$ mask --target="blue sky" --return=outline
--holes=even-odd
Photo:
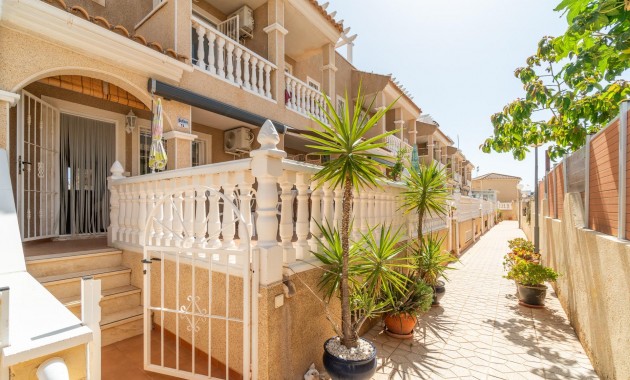
[[[537,42],[545,35],[559,35],[567,28],[563,15],[552,11],[558,1],[528,0],[457,0],[448,2],[441,0],[353,0],[330,0],[328,11],[338,11],[336,19],[344,19],[344,26],[351,27],[350,34],[358,34],[354,50],[354,63],[359,69],[385,74],[392,73],[411,93],[423,112],[431,114],[445,132],[456,142],[459,136],[459,145],[469,160],[479,167],[479,174],[495,172],[520,176],[529,189],[533,189],[534,175],[533,151],[524,161],[515,161],[510,154],[483,154],[478,147],[492,132],[489,116],[501,110],[504,105],[523,94],[520,81],[513,76],[514,69],[525,64],[525,59],[536,51]],[[540,166],[544,167],[544,156],[540,153]],[[345,47],[339,51],[345,54]]]

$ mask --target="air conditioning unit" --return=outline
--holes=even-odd
[[[254,139],[254,134],[249,128],[245,127],[239,127],[234,129],[228,130],[224,132],[224,150],[226,153],[235,154],[246,153],[251,151],[251,145]]]
[[[244,5],[236,11],[229,15],[228,18],[231,18],[238,15],[239,21],[239,39],[246,38],[253,38],[254,22],[253,10],[248,5]]]

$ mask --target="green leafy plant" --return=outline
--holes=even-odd
[[[503,266],[506,271],[508,271],[519,261],[524,261],[531,262],[536,264],[540,262],[540,254],[534,252],[534,247],[533,243],[525,239],[521,238],[517,238],[508,241],[508,245],[511,250],[509,253],[504,256]]]
[[[405,286],[405,291],[401,292],[393,289],[389,292],[390,296],[386,300],[388,304],[387,309],[390,314],[408,314],[416,317],[430,309],[433,299],[433,289],[423,281],[418,281],[412,277],[408,277]]]
[[[444,217],[447,213],[447,202],[450,197],[450,192],[447,185],[447,178],[445,170],[439,168],[436,162],[432,162],[429,166],[422,165],[418,171],[408,167],[409,175],[404,178],[406,189],[402,194],[403,198],[403,204],[401,208],[406,214],[411,213],[417,213],[418,221],[418,242],[421,243],[423,232],[423,222],[425,216],[439,216]]]
[[[391,131],[366,139],[367,134],[386,113],[390,110],[394,103],[379,109],[371,116],[362,110],[366,103],[360,86],[355,100],[350,99],[346,93],[344,110],[339,114],[328,96],[324,96],[324,105],[320,107],[325,116],[324,122],[312,116],[312,120],[318,125],[319,129],[311,129],[312,134],[304,136],[314,144],[308,146],[317,154],[331,156],[330,160],[323,163],[322,169],[313,176],[313,181],[320,185],[327,182],[334,188],[342,189],[342,217],[339,235],[341,261],[340,266],[341,271],[338,285],[341,301],[341,328],[335,328],[344,346],[348,348],[356,347],[358,342],[358,330],[351,311],[351,294],[352,288],[349,282],[350,255],[351,249],[350,238],[351,210],[355,189],[369,188],[378,186],[378,180],[383,178],[381,165],[373,158],[388,159],[373,153],[376,149],[384,147],[386,137],[397,132]],[[370,308],[377,308],[369,299],[355,299],[354,301],[361,303]],[[374,107],[374,98],[366,110],[371,111]],[[353,100],[355,105],[352,113],[349,107]]]
[[[543,266],[543,265],[523,260],[518,260],[511,268],[505,277],[505,278],[516,281],[518,283],[525,286],[533,286],[542,285],[547,281],[556,281],[559,275],[552,268]]]
[[[523,84],[524,95],[509,103],[501,110],[490,117],[495,132],[481,146],[483,151],[511,152],[516,159],[522,160],[531,147],[551,142],[550,153],[552,159],[584,146],[586,135],[597,132],[619,113],[619,102],[630,96],[630,83],[623,78],[630,65],[630,3],[626,2],[624,9],[624,0],[562,0],[554,10],[566,13],[568,26],[564,34],[557,37],[543,37],[538,44],[537,52],[526,59],[526,66],[516,69],[514,74]]]
[[[353,332],[358,332],[363,324],[367,319],[390,310],[392,305],[391,299],[406,291],[410,280],[402,273],[411,268],[409,261],[404,255],[405,245],[401,243],[402,235],[399,229],[395,231],[383,225],[378,231],[372,229],[361,237],[357,242],[351,242],[348,254],[348,282],[349,308],[352,319],[351,327]],[[325,226],[319,226],[322,236],[316,238],[320,249],[312,252],[325,266],[325,270],[319,282],[319,288],[323,292],[325,301],[329,302],[331,298],[339,294],[343,270],[344,254],[339,230],[327,223]],[[338,324],[329,318],[337,334],[341,334]]]
[[[399,181],[405,167],[405,163],[406,157],[409,152],[407,148],[402,148],[397,151],[396,160],[393,166],[389,172],[389,178],[394,181]]]
[[[417,280],[421,280],[430,286],[436,286],[440,278],[447,280],[446,272],[453,269],[449,264],[458,260],[455,256],[441,248],[445,239],[431,235],[422,238],[420,244],[413,243],[410,257],[416,272],[415,276]]]

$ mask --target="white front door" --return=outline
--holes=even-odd
[[[58,147],[59,135],[59,110],[26,91],[22,91],[22,95],[18,108],[17,147],[17,207],[21,234],[24,241],[57,236],[59,232],[59,155]]]

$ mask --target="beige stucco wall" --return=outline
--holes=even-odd
[[[510,202],[518,200],[518,190],[517,186],[520,181],[517,179],[472,179],[472,190],[498,190],[497,200],[501,202]]]
[[[630,327],[629,319],[630,313],[630,244],[610,236],[581,228],[584,218],[584,213],[579,194],[571,193],[566,195],[562,220],[544,217],[541,224],[541,251],[544,263],[556,269],[561,275],[555,285],[556,291],[566,313],[599,376],[604,379],[627,379],[630,374]]]
[[[10,367],[11,379],[22,380],[37,380],[37,369],[45,361],[54,357],[58,357],[63,359],[68,369],[70,379],[75,380],[87,379],[86,364],[86,345],[80,345],[75,347],[52,354],[40,357],[26,362],[20,363]]]

